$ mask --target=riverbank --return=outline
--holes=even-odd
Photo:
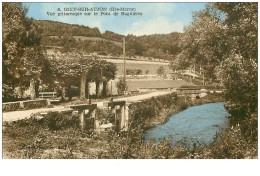
[[[209,144],[215,139],[216,135],[229,128],[229,113],[225,110],[224,106],[224,102],[218,102],[216,103],[208,103],[200,105],[193,106],[174,114],[170,116],[166,123],[157,125],[154,127],[145,131],[142,135],[145,142],[147,142],[150,140],[155,140],[157,143],[166,138],[173,146],[179,143],[180,141],[185,140],[191,149],[195,143],[202,143]]]
[[[166,119],[163,113],[172,112],[171,104],[179,104],[180,108],[186,107],[180,104],[178,99],[173,94],[173,99],[170,95],[150,99],[145,103],[137,103],[133,105],[136,109],[136,113],[132,112],[131,117],[138,122],[130,121],[130,128],[128,132],[116,133],[112,131],[108,131],[100,134],[90,133],[82,133],[78,125],[78,117],[71,117],[71,114],[60,113],[50,113],[46,118],[38,119],[33,118],[20,120],[15,122],[4,124],[3,133],[3,158],[29,158],[40,159],[44,158],[55,159],[96,159],[100,158],[105,159],[152,159],[197,158],[257,158],[257,140],[254,138],[245,137],[241,124],[229,129],[222,134],[216,137],[216,140],[208,146],[198,144],[191,150],[186,146],[185,142],[180,145],[175,146],[171,146],[170,142],[166,140],[155,145],[155,141],[144,143],[140,135],[140,132],[144,126],[149,127],[162,122]],[[212,97],[201,101],[196,101],[193,105],[207,102],[218,101]],[[256,113],[253,118],[256,119],[256,122],[247,126],[257,129],[257,115]],[[161,113],[161,109],[168,109]],[[141,123],[143,121],[151,123]]]
[[[159,124],[163,124],[167,122],[170,116],[171,116],[174,114],[184,110],[189,107],[199,105],[210,103],[223,102],[224,100],[224,96],[223,98],[222,94],[209,94],[209,95],[201,99],[196,99],[188,101],[185,101],[184,97],[176,97],[176,99],[173,104],[168,107],[161,109],[159,114],[150,118],[145,118],[142,129],[145,130],[152,128],[157,125]],[[152,104],[149,102],[142,102],[145,104]]]

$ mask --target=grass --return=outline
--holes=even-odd
[[[5,131],[3,134],[3,158],[23,158],[46,159],[79,159],[86,158],[90,159],[107,158],[111,159],[124,158],[141,158],[139,159],[149,158],[155,159],[194,158],[257,158],[257,143],[251,144],[246,143],[241,134],[241,131],[237,127],[234,129],[227,132],[221,137],[220,142],[210,146],[198,145],[193,149],[189,149],[183,145],[172,147],[168,141],[163,141],[159,144],[155,145],[154,141],[150,141],[149,143],[143,144],[141,139],[137,136],[132,136],[129,140],[124,134],[120,135],[111,132],[100,135],[93,134],[91,135],[82,133],[78,130],[71,128],[64,130],[54,131],[46,130],[48,129],[33,130],[33,132],[27,127],[30,132],[25,132],[28,130],[23,130],[20,135],[14,136]]]
[[[168,140],[161,141],[157,146],[153,140],[144,144],[138,129],[140,126],[131,129],[130,132],[116,133],[113,131],[108,131],[97,135],[95,131],[81,132],[78,125],[78,120],[77,116],[71,116],[70,112],[58,113],[49,113],[45,118],[39,119],[35,117],[29,119],[25,119],[14,122],[3,124],[3,158],[20,158],[49,159],[78,159],[87,158],[91,159],[106,158],[112,159],[123,158],[142,158],[164,159],[185,158],[257,158],[257,136],[251,135],[244,130],[251,129],[255,129],[252,131],[257,132],[257,115],[254,115],[254,120],[247,124],[245,123],[248,128],[244,128],[242,124],[234,126],[216,137],[213,143],[207,145],[197,142],[191,150],[183,139],[177,146],[171,146]],[[161,114],[156,115],[152,118],[148,118],[144,124],[147,127],[163,122],[166,118],[167,110]],[[106,119],[104,116],[112,116],[107,112],[101,111],[97,113],[99,120]],[[153,99],[153,104],[156,105],[161,101],[166,102],[167,99],[161,97],[159,102]],[[184,107],[185,103],[183,102],[178,106]]]
[[[106,144],[96,135],[90,132],[88,133],[82,133],[79,128],[77,124],[78,124],[78,117],[71,117],[67,114],[54,113],[50,113],[46,118],[40,119],[33,118],[22,120],[9,124],[5,124],[3,132],[3,158],[95,158],[99,155],[99,151],[103,151],[106,150]]]

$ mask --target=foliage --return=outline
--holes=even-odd
[[[181,70],[183,69],[195,67],[199,68],[200,66],[203,70],[206,81],[210,83],[216,79],[217,67],[223,60],[225,58],[226,52],[229,48],[228,42],[226,39],[226,35],[223,31],[227,28],[222,22],[221,18],[222,20],[223,13],[218,10],[214,8],[212,4],[208,4],[205,10],[199,11],[194,14],[192,23],[189,26],[185,28],[180,40],[180,46],[182,49],[182,53],[175,58],[171,64],[173,69]]]
[[[71,116],[71,111],[60,113],[51,112],[40,120],[38,115],[31,118],[3,124],[3,157],[6,158],[95,158],[132,158],[136,159],[141,158],[166,159],[181,158],[185,159],[214,158],[255,158],[257,155],[257,121],[257,114],[254,114],[251,119],[255,119],[255,122],[241,123],[239,126],[236,118],[231,118],[231,128],[217,135],[215,139],[211,144],[207,145],[199,142],[194,144],[192,148],[188,146],[185,140],[181,141],[176,145],[172,146],[169,141],[163,140],[158,143],[151,141],[144,143],[140,134],[146,128],[151,127],[151,122],[154,117],[162,114],[161,109],[168,109],[171,113],[174,107],[183,107],[185,103],[182,98],[177,98],[175,94],[170,95],[153,98],[142,102],[130,105],[130,132],[123,133],[106,132],[97,134],[90,134],[82,133],[78,125],[79,121],[77,116]],[[114,117],[108,110],[97,110],[97,119],[104,123],[113,123]],[[255,133],[245,133],[246,128],[250,128],[255,129]],[[217,97],[213,94],[209,99],[215,101]],[[207,103],[207,99],[201,99]],[[164,118],[167,117],[163,113]]]
[[[177,55],[174,60],[172,60],[171,64],[170,62],[170,66],[174,71],[177,70],[183,70],[188,68],[191,64],[191,62],[185,54],[181,53]]]
[[[13,87],[13,89],[18,86],[22,89],[29,87],[29,81],[33,79],[37,81],[43,70],[44,64],[48,62],[40,45],[41,36],[41,32],[38,27],[38,26],[34,24],[33,20],[26,17],[27,12],[27,8],[20,3],[3,3],[3,42],[3,51],[2,55],[3,59],[2,63],[3,65],[3,83]]]
[[[98,134],[86,134],[81,132],[78,126],[79,121],[77,116],[71,116],[71,112],[55,113],[50,113],[45,117],[40,119],[36,116],[31,118],[3,124],[3,158],[64,158],[68,159],[83,158],[100,158],[104,159],[108,158],[141,159],[147,158],[154,159],[172,159],[176,158],[181,159],[220,158],[253,158],[257,157],[257,140],[254,139],[256,135],[248,134],[250,137],[244,135],[243,131],[246,126],[233,125],[237,122],[231,122],[231,128],[216,136],[215,140],[211,144],[207,145],[200,143],[194,143],[193,148],[189,148],[185,141],[181,141],[173,147],[168,140],[163,140],[157,145],[154,140],[144,143],[138,129],[141,124],[141,129],[145,128],[145,123],[153,117],[145,115],[144,111],[148,111],[154,107],[165,108],[169,107],[174,104],[175,106],[180,104],[175,95],[166,96],[154,98],[150,100],[144,101],[144,105],[138,103],[130,106],[131,114],[135,119],[131,125],[131,130],[130,134],[126,133],[122,133],[106,132]],[[97,110],[97,118],[105,123],[110,119],[113,120],[113,115],[106,110]],[[256,129],[258,122],[247,124],[247,127]],[[255,113],[253,118],[257,120],[257,116]],[[161,112],[159,109],[155,108],[157,112]],[[108,116],[112,118],[103,118]]]
[[[208,5],[206,9],[195,14],[194,19],[190,26],[186,28],[182,38],[182,52],[186,58],[191,58],[186,67],[196,64],[202,66],[206,79],[214,81],[215,77],[222,77],[225,89],[225,99],[226,103],[225,107],[232,116],[231,121],[232,129],[222,135],[219,143],[215,143],[207,151],[209,155],[203,156],[207,158],[250,158],[256,156],[257,150],[257,136],[258,130],[257,125],[257,107],[258,101],[257,96],[258,88],[257,73],[258,75],[257,54],[257,38],[258,34],[257,29],[257,3],[235,3],[231,2],[229,3],[216,3]],[[184,67],[181,67],[182,62],[178,61],[171,65],[179,65],[179,69]]]
[[[130,35],[126,38],[129,42],[129,55],[151,55],[167,53],[177,56],[174,65],[179,64],[175,69],[184,69],[196,65],[202,65],[206,78],[214,80],[217,76],[218,68],[223,74],[226,100],[228,101],[228,109],[233,115],[231,119],[231,128],[219,135],[211,145],[207,146],[201,145],[195,146],[192,150],[182,145],[173,147],[166,141],[162,141],[159,145],[155,145],[153,141],[144,144],[139,134],[146,128],[151,127],[150,120],[162,113],[162,109],[168,109],[175,105],[177,100],[172,96],[153,98],[144,102],[131,105],[131,112],[130,133],[115,134],[111,133],[88,136],[79,132],[77,125],[78,118],[54,113],[42,119],[32,118],[4,125],[3,136],[3,153],[13,153],[15,158],[147,158],[252,158],[257,157],[258,120],[257,115],[257,34],[257,3],[215,3],[214,6],[210,5],[204,10],[195,14],[193,23],[185,29],[180,46],[168,45],[168,41],[161,38],[166,38],[170,35],[157,35],[136,37]],[[3,3],[3,80],[5,84],[18,85],[41,73],[40,60],[36,66],[31,58],[39,58],[41,51],[37,50],[38,40],[36,30],[32,29],[30,20],[25,18],[26,10],[19,4]],[[71,85],[79,83],[77,79],[82,71],[97,71],[93,80],[103,80],[99,62],[91,69],[92,60],[88,60],[83,57],[77,57],[77,59],[66,60],[62,59],[44,66],[45,73],[52,68],[57,68],[62,73],[54,72],[60,78],[60,82]],[[126,82],[122,78],[118,87],[121,91],[126,89]],[[186,108],[188,104],[182,101],[178,108]],[[65,43],[74,43],[74,39],[69,36]],[[184,49],[181,53],[176,51],[174,47]],[[71,49],[71,45],[66,45],[64,50]],[[109,115],[105,112],[100,112],[100,116]],[[233,113],[238,109],[241,113]],[[49,76],[43,75],[42,79]],[[26,60],[27,66],[23,65]],[[116,36],[111,34],[110,38]],[[22,81],[21,77],[27,79]],[[239,114],[239,119],[235,115]],[[66,82],[73,81],[73,83]]]
[[[126,69],[126,75],[141,75],[142,74],[142,70],[140,69]],[[149,73],[149,70],[148,71]]]
[[[113,32],[109,31],[106,30],[102,35],[103,38],[113,41],[122,42],[123,35],[117,34]]]
[[[225,90],[226,101],[229,106],[227,106],[230,113],[237,112],[242,112],[245,114],[237,113],[244,117],[250,117],[250,114],[257,111],[257,90],[258,86],[257,81],[257,72],[258,68],[257,63],[257,3],[220,3],[208,4],[205,10],[195,13],[192,22],[188,27],[186,27],[182,36],[180,46],[183,49],[181,55],[176,58],[171,64],[173,69],[181,69],[191,67],[194,65],[201,66],[207,82],[213,84],[218,79],[222,78],[226,91]]]
[[[96,83],[96,95],[98,95],[98,92],[100,83],[103,83],[103,95],[106,96],[106,85],[108,81],[115,78],[117,69],[115,65],[115,64],[108,62],[105,60],[103,60],[95,58],[91,65],[90,69],[86,72],[88,82],[92,82],[92,81]]]
[[[160,66],[157,70],[157,75],[161,76],[165,76],[165,68],[162,66]]]
[[[107,60],[103,60],[96,58],[95,58],[91,64],[91,68],[86,72],[87,76],[90,81],[92,80],[96,82],[98,81],[102,81],[104,80],[108,81],[115,78],[116,74],[116,72],[117,68],[116,68],[115,64],[105,61]]]
[[[141,36],[127,35],[126,40],[126,47],[127,55],[139,55],[143,56],[156,58],[170,60],[172,59],[172,56],[174,56],[180,53],[181,49],[178,45],[178,43],[180,35],[179,33],[173,32],[174,33],[166,34],[159,34],[147,35]]]
[[[225,158],[257,158],[257,143],[248,143],[243,136],[241,131],[238,126],[228,130],[219,135],[213,143],[207,146],[203,144],[196,144],[193,149],[186,148],[185,140],[175,146],[170,145],[169,141],[161,141],[158,145],[153,141],[146,143],[144,143],[139,135],[129,137],[125,134],[106,133],[90,135],[82,134],[79,129],[74,127],[72,128],[61,129],[54,131],[41,126],[36,126],[35,122],[30,125],[24,125],[23,127],[20,121],[20,125],[10,124],[12,125],[7,125],[3,131],[3,158],[52,158],[56,159],[61,158],[67,159],[71,158],[84,158],[88,159],[92,158],[113,159],[125,158],[132,159],[142,159],[146,158],[155,159],[201,159],[212,158],[216,159]]]
[[[97,28],[91,28],[84,26],[74,24],[72,25],[59,22],[50,21],[46,20],[35,20],[37,24],[43,31],[43,35],[46,36],[61,36],[68,35],[83,36],[87,36],[98,37],[101,35],[99,29]]]
[[[61,85],[66,87],[70,85],[73,86],[73,85],[78,86],[79,84],[79,78],[83,70],[86,72],[90,69],[90,63],[92,62],[90,58],[83,58],[82,55],[78,54],[76,54],[72,57],[74,58],[67,59],[69,58],[58,58],[54,56],[49,58],[50,62],[55,70],[55,74],[56,78],[60,83]]]
[[[123,35],[117,34],[110,31],[105,31],[102,35],[98,28],[91,28],[83,26],[76,25],[72,25],[63,23],[51,21],[35,20],[39,27],[43,31],[43,35],[42,46],[50,48],[55,48],[63,52],[67,52],[74,51],[78,52],[97,53],[101,55],[109,55],[118,56],[122,55],[122,39]],[[180,34],[175,32],[168,34],[158,34],[142,36],[126,35],[126,55],[130,56],[141,56],[152,57],[162,59],[171,60],[173,55],[174,57],[181,52],[181,48],[178,45]]]
[[[100,123],[103,124],[114,123],[115,121],[115,116],[110,110],[104,109],[97,109],[96,112],[96,119],[99,120]]]
[[[45,61],[47,62],[43,63],[43,66],[41,71],[40,80],[42,80],[42,84],[43,83],[46,85],[48,86],[46,87],[53,88],[54,83],[55,79],[55,69],[57,68],[53,68],[53,66],[49,61]]]
[[[136,129],[139,133],[140,132],[148,127],[150,127],[149,124],[150,119],[156,117],[154,116],[158,116],[162,111],[162,109],[166,110],[171,108],[176,105],[177,97],[177,96],[174,92],[173,94],[165,96],[162,96],[155,98],[154,97],[150,99],[143,101],[139,103],[136,103],[132,105],[130,105],[129,110],[130,108],[131,124],[131,128],[134,132]]]
[[[227,38],[230,44],[232,49],[228,53],[228,55],[224,62],[222,63],[224,79],[224,84],[227,90],[226,93],[226,101],[229,101],[230,104],[237,104],[235,108],[244,109],[248,114],[247,116],[257,111],[257,104],[258,80],[257,76],[258,70],[257,58],[258,53],[257,48],[258,25],[257,18],[258,7],[257,3],[216,3],[215,7],[225,12],[226,18],[224,24],[228,26],[227,34]]]
[[[122,93],[127,90],[127,84],[125,79],[123,78],[119,78],[119,80],[116,84],[117,90],[118,88],[118,93],[120,94],[124,94]]]
[[[95,82],[99,85],[102,82],[107,82],[111,79],[114,79],[116,74],[116,68],[115,64],[108,62],[105,60],[103,60],[91,57],[86,57],[80,54],[72,53],[74,54],[63,54],[63,57],[57,57],[53,56],[49,57],[49,60],[51,64],[52,69],[55,70],[54,74],[56,78],[56,79],[60,84],[63,87],[69,87],[69,88],[73,86],[78,87],[80,86],[80,78],[83,72],[84,74],[85,72],[87,82]]]

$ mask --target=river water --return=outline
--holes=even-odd
[[[223,101],[216,103],[212,103],[195,106],[190,107],[185,110],[170,116],[168,121],[164,124],[160,124],[155,126],[155,127],[148,130],[143,133],[144,141],[146,142],[153,139],[158,143],[161,139],[165,139],[170,140],[172,145],[176,144],[178,141],[185,140],[190,144],[197,140],[204,143],[208,144],[213,140],[217,133],[218,133],[222,130],[227,128],[229,124],[228,119],[229,113],[225,110]]]

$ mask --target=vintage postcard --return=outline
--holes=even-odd
[[[2,2],[2,159],[9,159],[258,159],[258,2],[142,2],[90,2]]]

